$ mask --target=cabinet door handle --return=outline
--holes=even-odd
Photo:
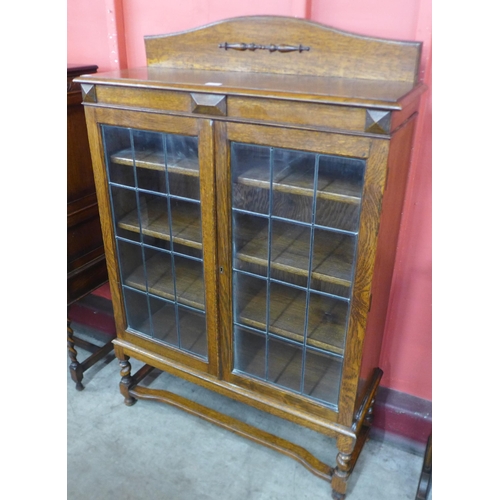
[[[289,52],[298,51],[299,53],[305,51],[309,51],[311,47],[304,46],[301,44],[297,46],[289,45],[277,45],[275,44],[263,45],[252,43],[231,43],[225,42],[219,44],[219,48],[222,48],[226,50],[230,49],[242,51],[251,50],[249,51],[262,50],[268,50],[271,52]]]

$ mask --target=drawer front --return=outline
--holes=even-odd
[[[105,85],[97,85],[84,101],[109,106],[171,114],[177,114],[211,118],[226,121],[269,124],[313,130],[321,130],[376,135],[389,135],[391,113],[358,107],[255,97],[236,96],[211,93],[190,92],[171,90],[134,88]]]
[[[284,124],[302,126],[309,128],[322,128],[363,132],[365,128],[365,109],[359,108],[347,107],[323,104],[265,99],[230,96],[227,104],[229,117],[241,119],[247,122],[251,120],[265,123]]]
[[[175,112],[191,112],[191,98],[188,93],[153,89],[143,89],[98,85],[96,88],[96,101],[101,104],[105,104],[137,109],[147,109],[168,111]]]

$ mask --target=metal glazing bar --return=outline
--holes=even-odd
[[[233,164],[235,157],[236,159],[236,154],[234,150],[234,142],[230,142],[230,176],[233,177]],[[233,206],[233,191],[231,188],[231,197],[232,219],[232,227],[234,227],[234,215],[235,209]],[[233,251],[232,254],[233,256],[235,253],[234,237],[232,243],[232,247]]]
[[[118,187],[124,189],[130,190],[137,191],[141,193],[153,195],[160,197],[166,198],[168,197],[172,199],[184,201],[196,204],[202,204],[200,200],[193,198],[188,198],[177,195],[162,193],[163,192],[149,190],[142,188],[125,185],[110,181],[109,184],[115,187]]]
[[[143,235],[142,228],[141,211],[140,204],[139,193],[137,189],[138,184],[136,167],[135,148],[133,129],[129,128],[129,135],[132,152],[133,168],[135,189],[135,193],[137,208],[139,228],[139,233],[141,244],[141,248],[142,264],[145,282],[146,291],[147,297],[148,313],[149,329],[150,327],[151,336],[155,335],[154,334],[151,310],[150,302],[149,297],[149,292],[148,277],[146,271],[146,261],[144,249],[143,244]]]
[[[245,215],[249,215],[259,217],[264,219],[268,219],[270,218],[269,214],[264,214],[260,213],[237,208],[233,207],[232,210],[235,213],[239,213]]]
[[[238,213],[261,217],[262,218],[270,218],[274,220],[290,223],[293,223],[300,226],[309,227],[310,223],[305,222],[273,215],[268,216],[268,215],[245,210],[241,209],[233,208],[233,211]],[[359,232],[346,230],[316,224],[315,227],[326,231],[342,234],[357,236]]]
[[[179,304],[180,309],[185,309],[193,312],[198,313],[205,315],[205,311],[201,309],[198,309],[187,304]],[[153,297],[171,305],[175,306],[176,301],[167,298],[159,295],[155,295],[154,293],[150,293],[149,295]],[[138,293],[145,296],[149,294],[148,293],[140,289],[135,288],[128,285],[124,284],[122,289],[127,289]]]
[[[108,159],[107,144],[107,134],[104,132],[110,127],[105,125],[101,125],[101,134],[103,141],[103,147],[105,152],[105,156],[106,172],[108,179],[110,178],[109,163]],[[108,190],[110,201],[112,218],[115,229],[115,234],[117,234],[115,209],[113,201],[112,185],[109,181],[108,186]],[[121,271],[122,269],[119,252],[117,250],[117,257],[120,275],[122,284],[124,282],[124,278]],[[118,239],[116,235],[114,240]]]
[[[313,259],[314,243],[315,223],[317,192],[319,165],[319,156],[317,153],[315,156],[314,178],[313,199],[312,217],[311,226],[309,259],[306,298],[305,320],[302,353],[302,366],[301,371],[300,392],[304,393],[306,359],[307,351],[307,337],[310,301],[310,291],[312,276]]]
[[[131,244],[140,245],[144,246],[146,248],[158,251],[159,253],[170,254],[198,262],[203,262],[203,259],[186,254],[174,251],[161,248],[145,243],[138,242],[133,240],[130,240],[121,236],[117,236],[117,240],[123,241]]]
[[[356,258],[358,250],[358,241],[359,227],[359,223],[361,216],[361,212],[359,212],[357,224],[358,230],[355,234],[354,251],[354,257],[351,270],[351,283],[354,285],[355,270],[357,266],[357,262]],[[345,332],[349,331],[348,330],[349,324],[349,319],[351,315],[351,311],[352,303],[349,299],[349,303],[346,316],[345,327]],[[365,167],[363,171],[363,187],[364,185],[364,179],[366,172],[366,159],[365,161]],[[351,286],[350,294],[350,298],[351,298],[355,287]],[[340,386],[340,380],[339,378],[337,390],[339,390]],[[342,365],[341,372],[343,372],[343,368],[344,360],[342,360]]]
[[[250,331],[260,335],[263,337],[267,335],[271,338],[295,346],[293,347],[301,348],[303,347],[303,343],[296,340],[281,336],[270,331],[266,333],[266,332],[255,327],[238,322],[234,322],[234,325],[242,329]],[[308,349],[313,352],[320,354],[325,355],[331,358],[343,359],[342,355],[338,353],[329,351],[329,350],[314,346],[309,346]]]
[[[263,337],[265,337],[266,333],[265,331],[259,329],[252,326],[243,324],[235,320],[234,325],[242,329],[250,331],[258,334],[262,336]]]
[[[342,234],[357,236],[358,232],[349,231],[331,227],[315,224],[316,228],[324,230],[330,232]],[[306,227],[311,225],[309,223],[281,217],[272,215],[271,219],[286,222],[293,223],[297,225],[304,226]],[[316,204],[316,198],[314,198],[313,201],[314,207]],[[313,216],[315,216],[315,212],[313,212]]]
[[[268,380],[269,376],[269,336],[270,314],[270,305],[271,283],[270,279],[271,277],[271,254],[272,232],[273,195],[274,154],[274,148],[271,146],[269,159],[270,177],[269,202],[268,236],[268,249],[266,294],[266,329],[265,352],[265,379]]]
[[[350,299],[345,297],[340,296],[319,290],[311,289],[311,292],[322,296],[339,300],[349,303]],[[284,281],[271,277],[270,279],[271,283],[274,283],[283,285],[303,291],[307,291],[307,287]],[[251,272],[238,269],[233,269],[234,272],[238,273],[255,278],[265,280],[266,278],[261,275],[256,274]]]
[[[171,199],[169,185],[169,179],[168,170],[166,167],[165,172],[166,190],[169,230],[170,244],[172,252],[170,251],[172,276],[174,292],[174,305],[177,339],[177,347],[180,348],[180,326],[178,306],[177,296],[176,277],[175,260],[173,252],[174,246],[172,228]],[[165,163],[167,166],[167,150],[166,135],[162,133],[162,145]]]
[[[233,272],[235,267],[235,261],[237,252],[236,247],[235,232],[234,228],[236,227],[235,218],[235,209],[233,208],[232,191],[231,189],[231,205],[232,209],[231,214],[231,246],[232,266]],[[234,337],[234,320],[237,316],[237,304],[236,295],[237,291],[235,286],[234,271],[231,276],[232,283],[231,284],[233,288],[232,313],[233,324],[232,333],[233,365],[234,363],[234,359],[236,356],[235,348],[236,346],[236,341]],[[232,169],[233,167],[233,162],[236,157],[234,149],[234,144],[232,141],[230,144],[230,153],[231,163],[230,168],[231,170],[230,174],[233,175]]]
[[[122,290],[129,287],[124,286],[125,281],[125,277],[122,272],[123,266],[121,259],[120,253],[118,250],[118,245],[117,228],[116,223],[117,219],[115,211],[114,200],[111,183],[108,183],[108,189],[109,197],[111,201],[111,208],[112,218],[115,230],[115,234],[116,252],[120,276],[120,280],[122,284]],[[107,142],[107,133],[105,133],[105,130],[111,130],[113,127],[105,126],[101,126],[101,135],[103,139],[103,145],[105,153],[105,161],[108,179],[110,178],[108,149]],[[129,324],[128,317],[128,311],[125,303],[125,312],[127,321],[127,325]],[[131,290],[137,291],[132,288]]]

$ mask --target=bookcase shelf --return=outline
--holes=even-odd
[[[112,162],[120,165],[131,166],[135,166],[138,168],[142,168],[160,171],[166,171],[173,173],[195,177],[199,177],[199,165],[197,159],[183,158],[174,163],[168,163],[165,168],[165,154],[160,151],[149,150],[137,152],[131,149],[125,149],[110,156]]]
[[[200,211],[199,206],[193,203],[184,203],[182,209],[178,209],[172,212],[170,217],[172,221],[171,228],[169,222],[169,215],[167,211],[167,200],[159,197],[158,198],[142,205],[139,210],[140,218],[137,210],[133,210],[120,219],[117,223],[118,227],[125,230],[168,241],[184,245],[198,249],[202,249]]]
[[[314,177],[314,167],[309,167],[303,170],[296,168],[285,167],[275,174],[272,183],[272,189],[280,192],[311,197],[315,196],[315,189],[311,182]],[[320,172],[316,189],[316,196],[321,199],[359,205],[361,201],[359,194],[359,186],[352,182],[342,179],[337,179]],[[271,183],[269,180],[269,169],[258,165],[249,168],[245,172],[237,177],[237,182],[241,184],[253,187],[267,189],[271,189]]]
[[[173,301],[177,301],[181,304],[190,306],[203,311],[205,307],[203,274],[201,263],[189,259],[176,256],[175,265],[175,272],[172,272],[171,255],[165,252],[159,252],[138,267],[124,279],[126,285]]]

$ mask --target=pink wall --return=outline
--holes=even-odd
[[[432,109],[431,102],[432,88],[431,45],[432,41],[431,24],[431,0],[311,0],[311,19],[340,29],[373,36],[407,40],[424,41],[420,77],[429,87],[421,103],[411,167],[399,240],[389,306],[379,366],[384,370],[382,385],[432,401],[432,317],[431,302],[432,298],[431,281],[432,276],[431,233],[431,185]]]
[[[122,16],[122,0],[67,0],[67,62],[73,64],[97,64],[100,71],[109,71],[126,67],[127,65],[124,39],[125,39]]]
[[[99,64],[100,71],[146,65],[143,36],[170,33],[200,26],[217,20],[244,15],[272,14],[307,18],[344,30],[378,37],[424,41],[420,78],[430,87],[422,100],[402,223],[395,269],[380,361],[380,365],[384,372],[383,385],[427,400],[432,400],[431,273],[431,84],[431,0],[254,0],[250,2],[236,2],[228,0],[183,0],[179,1],[153,0],[68,0],[68,62]]]

